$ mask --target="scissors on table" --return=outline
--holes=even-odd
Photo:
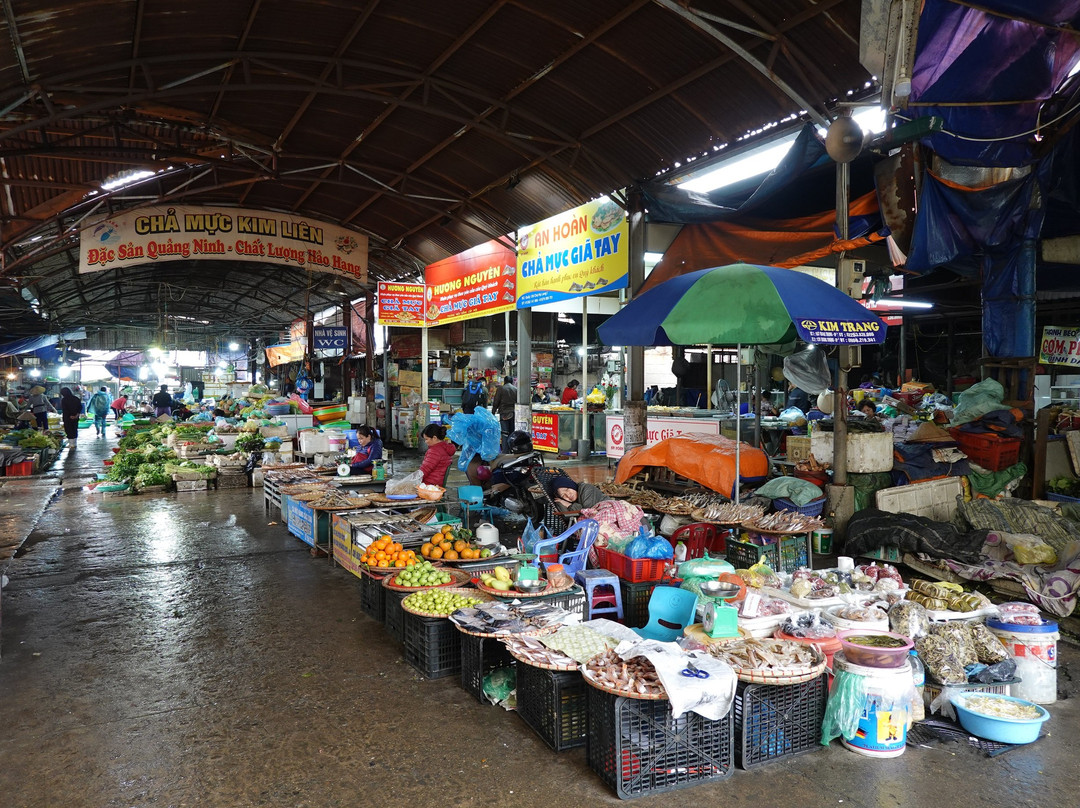
[[[692,662],[688,662],[686,667],[680,671],[681,675],[687,677],[691,677],[701,679],[707,679],[711,675],[707,672],[696,667]]]

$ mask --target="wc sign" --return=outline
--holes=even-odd
[[[342,353],[346,350],[348,339],[348,331],[346,327],[332,326],[315,326],[313,329],[314,349]]]

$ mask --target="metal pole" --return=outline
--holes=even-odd
[[[511,345],[510,334],[510,311],[504,312],[504,332],[505,344],[504,349],[503,372],[506,375],[512,375],[512,370],[510,364]],[[520,387],[521,380],[519,374],[518,383]]]
[[[426,410],[429,392],[428,375],[429,366],[428,357],[428,329],[426,326],[421,329],[421,393],[422,405]],[[427,416],[425,411],[423,418],[423,423],[427,424]]]
[[[740,465],[741,441],[741,342],[737,346],[736,360],[736,401],[735,405],[736,437],[734,500],[737,506],[740,499],[740,476],[741,472]]]
[[[518,358],[517,363],[518,389],[515,410],[515,427],[532,435],[531,397],[530,392],[533,312],[531,309],[522,309],[517,312],[517,340]]]
[[[846,366],[841,361],[837,376],[837,388],[834,394],[834,409],[833,484],[842,486],[847,484],[847,389],[848,380]],[[845,242],[849,236],[848,217],[849,163],[837,163],[836,213],[839,238]],[[839,253],[837,268],[837,286],[841,287],[840,281],[844,280],[841,265],[844,253]]]
[[[589,422],[588,403],[586,399],[589,390],[587,382],[588,346],[588,296],[582,296],[582,344],[581,349],[582,353],[581,408],[581,422],[580,437],[578,445],[578,459],[583,459],[589,455]]]
[[[713,360],[712,348],[712,344],[708,344],[706,348],[706,379],[707,383],[706,398],[706,409],[712,409],[712,403],[711,398],[713,389],[712,358]]]
[[[388,327],[383,326],[384,343],[383,348],[383,373],[382,371],[384,394],[384,413],[383,434],[385,440],[390,438],[392,422],[392,402],[391,389],[389,383],[389,338]]]
[[[644,400],[644,346],[630,346],[628,352],[628,399],[624,404],[624,447],[626,451],[645,444],[647,440],[647,412]],[[644,283],[645,213],[643,200],[639,191],[635,190],[630,193],[628,200],[629,298],[638,293]]]

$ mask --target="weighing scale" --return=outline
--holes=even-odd
[[[738,610],[726,602],[739,594],[740,588],[733,584],[717,581],[707,581],[700,584],[701,593],[706,599],[702,623],[702,627],[706,635],[714,639],[740,636],[737,624]]]

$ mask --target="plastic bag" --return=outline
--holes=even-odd
[[[890,630],[914,640],[923,636],[929,631],[929,619],[925,608],[920,604],[907,600],[901,600],[890,607],[888,614],[889,618]]]
[[[500,452],[500,423],[490,411],[482,407],[477,407],[473,414],[457,413],[451,419],[447,436],[452,442],[461,446],[458,462],[458,469],[465,472],[473,458],[478,455],[483,460],[493,460]]]
[[[977,623],[970,626],[977,658],[979,662],[991,666],[1010,659],[1010,655],[1007,649],[1000,639],[984,623]]]
[[[784,358],[783,367],[783,373],[785,378],[811,396],[815,396],[829,388],[832,380],[824,350],[810,346],[805,349]]]
[[[678,568],[678,573],[681,578],[695,577],[709,579],[715,579],[724,572],[734,572],[734,567],[728,562],[722,558],[710,557],[707,550],[702,557],[688,560],[681,563]]]
[[[673,559],[674,549],[668,541],[660,536],[646,534],[643,527],[641,533],[627,545],[625,554],[630,558],[667,559]]]
[[[860,719],[865,709],[867,677],[853,674],[843,669],[836,669],[834,681],[828,700],[825,714],[822,724],[821,744],[827,747],[833,739],[839,737],[849,739],[855,737]]]
[[[1055,565],[1058,560],[1054,549],[1039,536],[1030,534],[1017,534],[1001,533],[1000,537],[1012,552],[1018,564],[1034,564]]]
[[[788,425],[799,426],[805,425],[806,421],[805,413],[797,407],[788,407],[781,411],[779,418]]]
[[[419,470],[399,479],[392,479],[386,482],[385,492],[387,496],[404,495],[416,495],[417,491],[417,487],[423,480],[423,473]]]
[[[516,673],[514,667],[500,667],[485,675],[483,679],[483,694],[492,704],[501,705],[514,695],[516,687]]]

